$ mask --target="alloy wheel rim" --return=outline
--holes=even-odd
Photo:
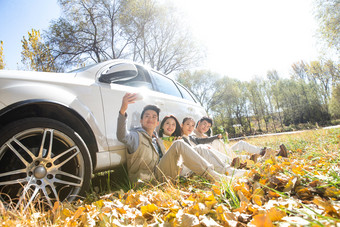
[[[15,208],[18,208],[23,204],[25,209],[37,199],[42,199],[52,206],[54,201],[64,200],[68,197],[72,199],[72,195],[77,195],[79,192],[83,183],[85,171],[84,161],[79,148],[72,139],[60,131],[48,128],[32,128],[19,133],[10,138],[0,149],[0,161],[1,165],[7,164],[6,161],[15,162],[9,158],[13,155],[16,161],[11,167],[0,169],[0,185],[1,189],[7,189],[11,186],[16,185],[17,191],[16,196],[19,198]]]

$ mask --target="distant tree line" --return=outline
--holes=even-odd
[[[257,77],[249,81],[242,81],[224,76],[220,76],[209,71],[202,70],[193,72],[187,71],[179,74],[177,80],[189,88],[197,97],[208,113],[215,119],[215,125],[221,127],[214,129],[226,131],[232,136],[238,136],[262,133],[266,132],[278,132],[292,130],[298,125],[307,123],[314,124],[324,124],[339,117],[339,108],[340,98],[339,94],[340,74],[340,65],[330,60],[326,61],[313,61],[308,64],[302,61],[292,65],[292,70],[291,77],[287,79],[280,78],[276,70],[267,72],[266,79]]]
[[[164,1],[154,0],[58,0],[62,13],[59,18],[51,22],[48,30],[41,33],[34,29],[28,32],[28,37],[22,37],[22,59],[25,69],[39,71],[62,72],[72,67],[77,67],[92,63],[105,61],[110,59],[125,58],[148,65],[166,74],[175,73],[178,79],[196,95],[209,114],[214,117],[216,123],[219,127],[214,130],[226,130],[232,135],[252,134],[266,132],[276,132],[289,129],[301,123],[322,124],[332,119],[340,118],[339,58],[340,54],[340,0],[314,0],[315,6],[315,15],[319,22],[318,36],[326,45],[325,49],[330,48],[338,60],[319,60],[306,63],[302,61],[293,64],[291,77],[287,79],[280,78],[277,72],[273,70],[268,72],[265,79],[259,77],[247,82],[241,81],[224,76],[220,76],[213,72],[203,70],[193,71],[187,70],[196,66],[204,61],[204,50],[190,33],[190,29],[183,22],[181,16],[175,8]],[[0,41],[0,69],[5,68],[3,49],[4,42]]]

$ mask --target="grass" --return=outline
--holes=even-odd
[[[299,225],[299,221],[311,226],[337,226],[340,222],[340,166],[339,161],[340,139],[340,129],[320,129],[299,133],[266,137],[259,137],[245,140],[252,144],[279,149],[280,144],[285,144],[290,153],[289,160],[278,157],[251,166],[249,175],[239,179],[234,179],[230,182],[223,182],[212,184],[205,179],[195,175],[187,179],[180,179],[176,182],[156,185],[145,185],[134,188],[126,179],[126,169],[122,169],[98,174],[92,180],[92,190],[84,200],[78,200],[72,203],[55,204],[53,209],[45,211],[32,208],[25,211],[19,210],[5,209],[0,202],[0,223],[4,226],[22,225],[33,226],[127,226],[144,225],[148,226],[168,224],[172,226],[183,225],[188,226],[197,225],[218,224],[223,226],[234,225],[243,225],[268,226],[285,224],[290,225]]]

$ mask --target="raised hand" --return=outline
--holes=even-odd
[[[138,95],[135,93],[127,93],[123,96],[122,100],[122,104],[120,110],[120,114],[125,115],[127,109],[129,104],[135,103],[136,99],[137,101]]]

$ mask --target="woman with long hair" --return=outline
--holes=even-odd
[[[181,137],[181,127],[179,122],[175,116],[173,115],[166,115],[161,122],[159,130],[159,138],[161,138],[166,149],[167,151],[171,145],[173,141]]]

